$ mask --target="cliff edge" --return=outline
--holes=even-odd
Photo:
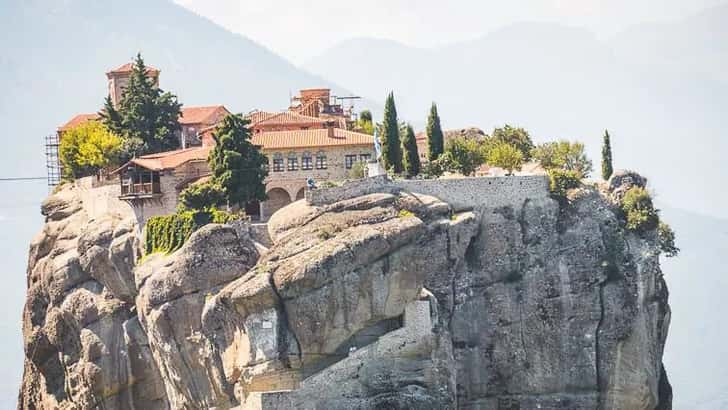
[[[667,289],[660,270],[656,233],[638,235],[624,229],[614,201],[627,186],[645,182],[621,175],[603,186],[585,187],[570,193],[569,203],[559,203],[534,179],[473,179],[445,182],[433,187],[415,181],[395,188],[371,186],[363,192],[348,191],[320,202],[297,201],[274,215],[268,225],[272,245],[268,250],[256,243],[246,224],[208,225],[195,232],[183,247],[172,254],[141,257],[137,220],[124,212],[93,213],[77,188],[69,186],[50,196],[41,207],[47,223],[31,244],[23,328],[26,360],[18,407],[23,409],[90,408],[119,409],[291,409],[477,409],[560,408],[641,409],[671,409],[670,386],[661,361],[670,318]],[[515,186],[526,181],[533,184],[524,195],[489,197],[491,191],[462,191],[500,181]]]

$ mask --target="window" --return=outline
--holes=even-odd
[[[363,162],[368,162],[371,158],[371,154],[360,154],[359,156],[359,160]]]
[[[316,169],[327,169],[327,161],[325,153],[323,151],[319,151],[316,156]]]
[[[298,159],[295,153],[290,153],[288,157],[287,164],[287,170],[290,171],[297,171],[298,169]]]
[[[311,153],[305,152],[302,157],[301,169],[304,170],[311,170],[313,169],[313,165]]]
[[[351,169],[353,165],[356,161],[357,157],[357,155],[345,155],[345,168],[347,169]]]
[[[283,158],[281,154],[275,154],[274,158],[273,159],[273,171],[275,172],[279,172],[284,171],[284,163]]]

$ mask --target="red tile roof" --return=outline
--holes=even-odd
[[[57,129],[60,131],[66,131],[88,121],[92,120],[96,120],[100,119],[100,115],[97,113],[89,113],[85,114],[79,114],[70,119],[70,120]]]
[[[116,74],[131,73],[133,69],[134,64],[130,62],[122,65],[116,68],[116,69],[111,70],[106,74]],[[147,73],[159,73],[159,70],[151,66],[147,66]]]
[[[180,124],[185,125],[196,125],[194,124],[212,125],[219,121],[221,117],[231,113],[222,105],[216,105],[214,106],[190,107],[183,107],[181,111],[181,116],[179,120]]]
[[[265,150],[303,148],[313,148],[337,146],[373,146],[373,136],[366,134],[335,128],[333,129],[316,129],[285,131],[261,132],[252,136],[252,142],[256,145],[260,146]]]
[[[284,111],[273,115],[269,115],[266,117],[261,116],[258,122],[251,122],[252,125],[256,126],[279,125],[299,125],[304,126],[308,125],[317,126],[324,126],[328,121],[324,119],[304,115],[289,111]]]
[[[145,155],[131,160],[121,168],[123,168],[130,164],[135,164],[151,170],[158,171],[168,169],[173,169],[189,161],[201,160],[202,161],[207,160],[208,155],[212,147],[194,147],[190,148]]]

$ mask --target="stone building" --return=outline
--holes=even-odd
[[[114,107],[118,107],[124,92],[129,83],[133,68],[133,63],[127,63],[106,73],[108,81],[108,92]],[[154,67],[148,66],[147,69],[147,75],[152,81],[157,88],[159,85],[159,75],[160,71]]]

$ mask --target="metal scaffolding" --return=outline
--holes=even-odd
[[[47,172],[47,183],[50,189],[60,184],[61,180],[61,168],[59,156],[59,136],[55,133],[50,135],[46,136],[45,141],[46,162]]]

